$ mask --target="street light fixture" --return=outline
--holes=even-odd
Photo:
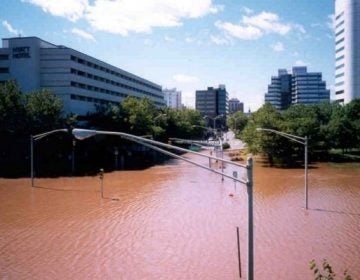
[[[34,162],[33,158],[34,152],[34,142],[46,137],[52,134],[60,132],[68,132],[68,129],[58,129],[35,135],[31,135],[30,138],[30,149],[31,159],[30,157],[31,165],[31,184],[33,188],[34,186]]]
[[[304,176],[305,198],[305,208],[307,211],[308,207],[308,138],[307,136],[303,137],[298,136],[279,131],[273,129],[261,128],[256,128],[256,131],[262,131],[274,133],[284,137],[288,139],[301,144],[305,146],[304,153],[304,166],[305,172]]]

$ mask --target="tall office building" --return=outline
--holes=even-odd
[[[163,89],[163,92],[166,105],[168,107],[176,109],[181,109],[182,106],[181,101],[181,91],[179,91],[175,88],[171,89],[165,89],[167,88]]]
[[[271,83],[268,87],[268,91],[265,95],[265,101],[270,103],[278,110],[284,110],[290,106],[291,102],[291,74],[288,74],[287,70],[283,69],[278,69],[278,76],[271,76]]]
[[[229,100],[229,114],[232,114],[236,112],[240,112],[239,111],[243,113],[244,111],[244,103],[239,101],[237,98],[233,98]]]
[[[196,90],[196,110],[200,111],[204,115],[202,116],[208,117],[209,120],[222,115],[222,118],[218,118],[216,122],[225,125],[226,123],[226,118],[228,114],[228,94],[226,90],[225,85],[219,85],[219,88],[208,87],[207,90]],[[208,125],[213,126],[212,122],[210,120]]]
[[[360,98],[360,0],[336,0],[335,3],[335,93],[337,102],[346,104],[350,102],[351,100]]]
[[[322,80],[322,74],[318,72],[308,72],[306,67],[300,66],[302,67],[293,67],[291,75],[285,69],[280,69],[277,77],[273,76],[271,79],[271,83],[268,87],[268,91],[265,95],[265,102],[269,102],[271,104],[278,110],[285,110],[292,104],[315,104],[323,102],[330,102],[330,91],[326,89],[326,82]]]
[[[128,96],[133,96],[138,98],[147,97],[153,101],[158,106],[165,106],[164,99],[161,86],[92,57],[67,47],[55,45],[35,37],[20,37],[16,38],[2,39],[2,48],[0,48],[0,82],[12,79],[16,80],[24,93],[39,89],[46,88],[52,91],[63,100],[65,112],[84,115],[95,110],[95,104],[117,104]]]
[[[307,72],[307,68],[303,66],[299,67],[293,67],[292,74],[292,90],[291,88],[292,96],[292,104],[315,104],[323,102],[330,102],[330,90],[326,90],[326,82],[322,80],[322,74],[319,72]]]

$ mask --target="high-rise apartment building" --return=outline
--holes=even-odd
[[[239,101],[237,98],[233,98],[229,100],[229,114],[232,114],[236,112],[244,112],[244,103]]]
[[[346,104],[350,102],[351,100],[360,98],[360,0],[336,0],[335,3],[335,93],[337,102]]]
[[[322,80],[322,74],[318,72],[307,72],[307,68],[303,66],[299,67],[293,67],[291,75],[287,71],[281,68],[278,72],[278,76],[273,76],[271,79],[271,83],[268,87],[268,91],[265,95],[265,102],[269,102],[271,104],[278,110],[285,110],[292,104],[315,104],[323,102],[330,102],[330,91],[326,89],[326,82]]]
[[[92,57],[67,47],[55,45],[35,37],[20,37],[16,38],[2,39],[2,48],[0,48],[0,82],[12,79],[16,80],[24,93],[39,89],[46,88],[52,91],[63,100],[65,112],[84,115],[95,110],[95,104],[117,104],[128,96],[133,96],[138,98],[147,97],[151,100],[158,106],[165,106],[164,98],[161,86]]]
[[[163,89],[163,92],[166,105],[167,106],[171,108],[177,109],[181,109],[182,106],[181,101],[181,91],[179,91],[175,88],[171,89],[165,89],[167,88]]]
[[[226,90],[225,85],[219,85],[219,88],[208,87],[207,90],[196,90],[196,110],[200,111],[204,116],[210,118],[208,119],[213,119],[221,115],[222,115],[222,118],[218,118],[218,123],[226,124],[226,118],[228,114],[228,94]],[[209,123],[211,126],[212,124],[210,121]]]

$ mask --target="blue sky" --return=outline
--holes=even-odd
[[[168,88],[176,87],[183,92],[183,104],[194,108],[195,90],[225,84],[230,98],[235,97],[245,103],[245,109],[254,111],[263,104],[264,96],[272,75],[276,75],[279,68],[291,69],[294,65],[307,65],[310,72],[322,72],[325,80],[333,95],[334,73],[334,37],[332,23],[334,0],[161,0],[0,0],[0,38],[19,36],[37,36],[52,43],[64,45],[88,54]]]

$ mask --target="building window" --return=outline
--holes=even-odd
[[[9,55],[5,54],[0,54],[0,60],[8,60],[9,59]]]
[[[335,28],[337,28],[344,24],[344,20],[342,21],[338,24],[337,24]]]
[[[344,15],[344,12],[341,12],[340,14],[336,16],[336,20],[337,20]]]
[[[340,82],[339,82],[335,84],[335,86],[339,86],[344,85],[344,81]]]
[[[344,41],[344,38],[339,39],[341,40],[336,41],[335,45],[336,44],[337,45]]]
[[[0,74],[7,73],[9,73],[9,68],[1,67],[0,68]]]
[[[337,78],[345,76],[344,75],[344,73],[339,73],[341,74],[338,74],[334,77]]]
[[[337,59],[336,57],[336,61],[338,61],[344,59],[344,55],[339,56]]]
[[[337,53],[344,50],[345,48],[346,47],[342,47],[338,49],[337,48],[336,53]]]
[[[344,29],[341,30],[335,34],[336,37],[342,34],[343,32],[344,34]]]
[[[341,64],[337,66],[336,69],[336,70],[340,69],[344,67],[344,64]]]
[[[343,94],[344,92],[344,90],[340,90],[335,92],[336,95]]]

